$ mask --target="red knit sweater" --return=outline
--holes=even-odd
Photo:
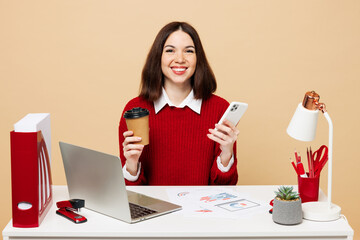
[[[234,145],[234,163],[228,172],[224,173],[219,170],[217,166],[216,160],[221,152],[219,145],[207,137],[208,129],[213,128],[227,108],[229,104],[226,100],[213,94],[209,99],[202,102],[201,111],[200,115],[196,113],[188,107],[182,108],[170,107],[167,105],[156,114],[155,113],[153,102],[149,102],[139,97],[133,99],[125,106],[124,112],[135,107],[141,107],[149,110],[150,144],[145,147],[140,157],[141,167],[141,172],[137,181],[133,182],[126,180],[126,184],[131,185],[147,184],[150,185],[205,185],[216,184],[221,185],[236,184],[238,177],[237,173],[236,142]],[[126,161],[123,152],[123,148],[122,144],[124,140],[123,132],[127,130],[125,119],[121,117],[119,128],[119,136],[120,156],[123,167]]]

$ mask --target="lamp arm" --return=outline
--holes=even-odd
[[[332,159],[333,141],[333,126],[332,121],[328,113],[325,110],[324,115],[324,116],[328,122],[329,126],[329,137],[328,156],[328,196],[328,205],[329,209],[331,208],[331,204],[332,188]]]

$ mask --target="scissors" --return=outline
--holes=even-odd
[[[316,176],[319,176],[322,169],[325,165],[328,159],[328,148],[326,145],[322,145],[318,150],[314,152],[312,158],[313,156],[314,161],[315,173]]]

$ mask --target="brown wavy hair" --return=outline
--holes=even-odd
[[[185,22],[171,22],[163,27],[158,33],[148,54],[142,73],[139,96],[149,101],[155,101],[162,95],[162,87],[164,84],[164,78],[161,67],[161,59],[165,42],[171,33],[180,30],[188,34],[192,39],[194,43],[197,61],[196,64],[196,69],[191,79],[191,85],[194,91],[194,98],[207,100],[217,88],[216,79],[207,59],[199,36],[196,30],[189,24]]]

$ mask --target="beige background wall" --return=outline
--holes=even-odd
[[[218,80],[217,94],[231,101],[237,100],[249,103],[249,108],[238,127],[242,131],[238,141],[239,175],[238,185],[266,185],[297,184],[296,177],[289,161],[295,148],[305,156],[306,147],[317,148],[328,141],[328,126],[326,120],[320,115],[316,140],[310,143],[297,142],[286,135],[286,129],[291,117],[306,91],[315,89],[321,96],[321,100],[326,103],[334,124],[333,202],[341,206],[357,236],[360,229],[360,209],[358,204],[360,195],[358,152],[360,131],[359,127],[360,53],[360,2],[356,0],[292,1],[287,0],[197,1],[148,1],[34,0],[0,1],[0,108],[1,112],[0,137],[0,181],[1,187],[0,210],[0,228],[3,229],[11,217],[11,197],[9,132],[13,129],[13,124],[29,112],[51,112],[53,158],[52,162],[53,184],[66,184],[58,143],[60,140],[118,155],[117,127],[123,107],[128,100],[137,95],[141,71],[145,58],[155,36],[162,26],[173,20],[188,21],[197,29],[201,37],[208,57]],[[327,171],[323,171],[321,178],[321,187],[326,193],[327,185]]]

